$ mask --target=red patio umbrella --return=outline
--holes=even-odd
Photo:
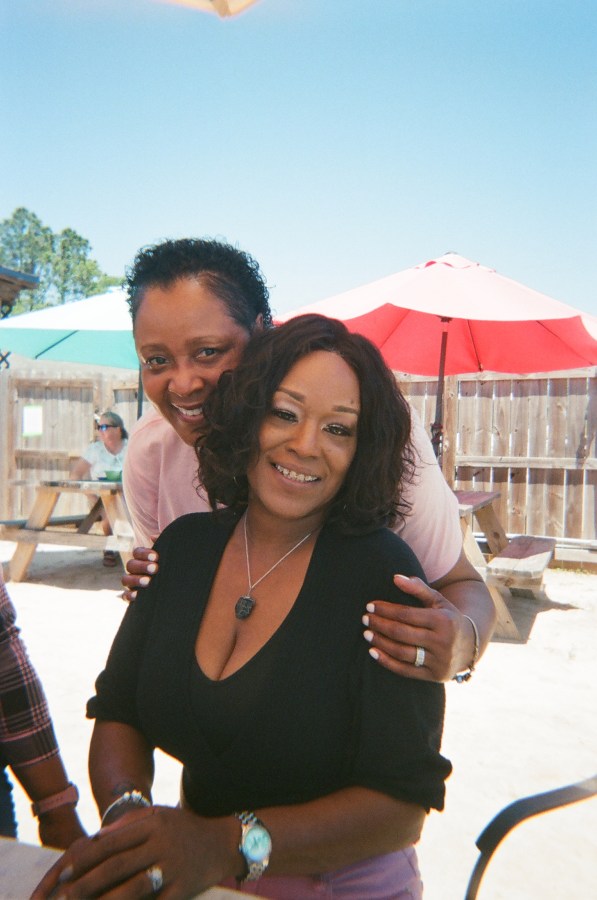
[[[436,453],[440,456],[443,412],[443,375],[490,371],[522,374],[553,371],[597,365],[597,320],[572,307],[499,274],[494,270],[453,253],[448,254],[281,316],[281,321],[303,313],[316,312],[343,320],[350,330],[365,335],[380,348],[388,364],[396,371],[438,377],[436,414],[432,432]]]

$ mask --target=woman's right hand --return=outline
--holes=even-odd
[[[150,583],[151,577],[157,573],[159,556],[155,550],[142,547],[136,547],[133,551],[133,558],[128,561],[126,567],[128,574],[124,575],[121,582],[125,589],[122,595],[123,599],[130,602],[136,599],[138,589],[146,586]]]
[[[203,819],[186,810],[158,806],[129,812],[91,837],[76,841],[49,870],[34,891],[31,900],[45,900],[50,897],[79,898],[112,896],[127,897],[150,897],[155,893],[149,873],[153,870],[163,878],[163,893],[173,900],[194,896],[226,878],[237,876],[241,860],[238,850],[239,825],[232,817]]]

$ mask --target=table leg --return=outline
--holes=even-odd
[[[48,487],[39,487],[37,491],[35,503],[24,528],[29,531],[40,531],[40,542],[43,542],[43,530],[47,524],[55,507],[58,497],[58,491]],[[9,564],[10,580],[20,582],[25,578],[29,566],[37,548],[37,543],[27,543],[17,542],[17,546]]]
[[[495,606],[497,617],[496,625],[493,633],[493,637],[508,639],[520,639],[520,634],[516,625],[513,620],[502,592],[500,588],[487,579],[486,584]]]
[[[118,550],[124,567],[132,555],[134,535],[121,494],[114,492],[101,492],[100,496],[113,534],[107,538],[107,548]]]
[[[488,505],[475,511],[475,515],[479,525],[487,540],[490,553],[493,555],[500,553],[508,544],[508,539],[504,530],[492,506]]]
[[[471,516],[461,517],[460,521],[463,538],[463,548],[467,557],[472,564],[477,568],[486,566],[486,561],[473,534],[472,525],[472,514]]]

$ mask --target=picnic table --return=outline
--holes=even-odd
[[[513,589],[534,595],[541,590],[544,572],[553,556],[556,541],[550,538],[521,535],[508,538],[494,508],[494,503],[500,499],[500,491],[454,491],[458,500],[465,553],[471,562],[483,576],[496,607],[497,617],[495,635],[504,638],[520,638],[519,632],[508,609],[504,593]],[[475,519],[486,541],[489,552],[489,561],[482,553],[473,531],[473,519]]]
[[[39,543],[113,550],[119,553],[124,566],[131,557],[134,541],[133,532],[125,505],[121,483],[101,480],[89,481],[60,480],[56,481],[43,481],[37,486],[34,503],[25,523],[3,523],[0,532],[0,537],[4,540],[17,542],[17,546],[9,564],[9,579],[16,582],[24,580]],[[88,515],[81,517],[73,517],[70,521],[76,526],[74,530],[65,530],[68,519],[53,519],[52,515],[59,497],[64,493],[77,493],[97,498]],[[113,533],[108,536],[88,533],[97,520],[103,507]]]

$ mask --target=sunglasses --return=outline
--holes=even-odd
[[[119,428],[120,426],[112,424],[101,424],[97,425],[97,430],[101,431],[105,431],[108,429],[115,428]]]

